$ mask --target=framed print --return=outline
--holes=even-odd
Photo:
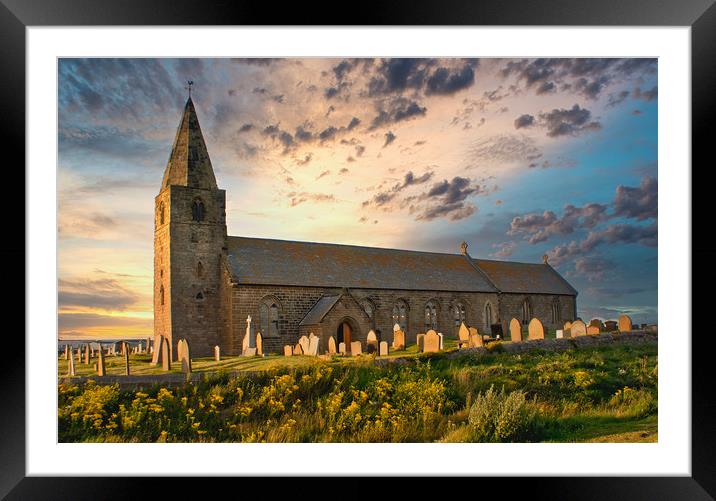
[[[708,212],[706,198],[692,192],[693,158],[704,157],[712,108],[715,9],[708,1],[658,8],[634,0],[617,6],[533,3],[418,5],[346,26],[249,26],[310,18],[287,10],[271,18],[253,8],[210,4],[197,17],[190,5],[148,10],[146,3],[94,11],[76,2],[2,6],[6,146],[26,160],[25,178],[18,168],[12,185],[27,196],[25,352],[7,357],[9,393],[3,414],[1,492],[12,498],[51,497],[53,491],[111,476],[374,475],[425,476],[536,476],[581,498],[674,496],[709,499],[713,492],[713,408],[706,382],[707,337],[692,333],[692,307],[709,295],[692,292],[691,267],[714,251],[692,243],[692,218]],[[7,261],[20,260],[21,240],[8,238]]]

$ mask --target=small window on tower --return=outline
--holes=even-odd
[[[196,299],[199,300],[203,300],[204,298],[203,294],[200,292],[196,295]]]
[[[200,199],[196,199],[193,203],[192,208],[192,217],[193,221],[200,222],[204,220],[205,212],[204,204]]]
[[[164,288],[162,284],[160,287],[159,293],[159,297],[160,305],[164,305]]]

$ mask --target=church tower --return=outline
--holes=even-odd
[[[155,350],[160,346],[158,335],[167,338],[174,354],[179,340],[188,340],[192,356],[210,356],[214,346],[220,344],[228,324],[224,282],[227,245],[227,236],[225,210],[225,191],[218,188],[210,159],[191,97],[186,103],[159,192],[155,199],[154,274],[154,320]]]

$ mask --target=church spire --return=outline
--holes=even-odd
[[[216,181],[208,152],[200,127],[192,99],[189,97],[186,103],[181,121],[179,125],[168,163],[164,175],[160,191],[171,185],[178,185],[203,189],[217,189]]]

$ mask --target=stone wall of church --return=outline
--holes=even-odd
[[[576,317],[576,296],[540,294],[524,294],[502,293],[500,299],[500,317],[503,322],[509,322],[512,318],[516,318],[523,323],[523,304],[527,299],[531,307],[531,316],[540,319],[546,329],[561,329],[566,321],[573,321]],[[558,304],[559,315],[555,322],[552,321],[552,304],[556,301]]]
[[[392,341],[393,307],[398,301],[404,301],[407,306],[407,342],[415,344],[417,333],[426,332],[425,319],[425,304],[432,300],[436,306],[438,330],[449,336],[455,335],[453,308],[457,302],[465,305],[466,324],[477,327],[481,332],[489,332],[485,322],[485,304],[490,302],[493,313],[493,321],[497,322],[498,298],[497,293],[461,293],[449,292],[371,289],[351,289],[350,293],[358,303],[370,302],[374,310],[373,320],[355,318],[358,324],[354,339],[364,341],[368,330],[372,328],[381,334],[381,340]],[[251,314],[256,331],[260,330],[259,307],[263,301],[279,305],[278,336],[274,337],[263,334],[265,350],[269,352],[281,353],[285,344],[295,345],[300,336],[299,323],[323,294],[340,294],[342,289],[334,288],[238,285],[233,287],[231,303],[233,321],[232,330],[235,343],[231,346],[221,346],[228,354],[239,354],[246,327],[246,317]],[[324,332],[323,337],[336,334]]]

